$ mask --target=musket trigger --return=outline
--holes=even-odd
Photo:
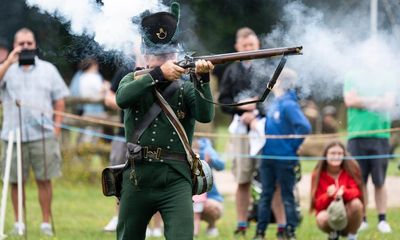
[[[183,60],[179,61],[178,64],[181,67],[186,68],[190,68],[194,67],[194,59],[193,57],[189,55],[185,55]]]

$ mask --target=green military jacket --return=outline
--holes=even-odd
[[[153,93],[156,85],[154,80],[149,73],[137,79],[134,79],[134,73],[128,73],[121,81],[118,89],[116,93],[116,99],[117,103],[124,111],[125,136],[127,141],[131,141],[132,136],[134,129],[151,106],[155,102],[156,98]],[[214,114],[214,109],[212,104],[201,98],[199,94],[195,89],[192,82],[188,81],[180,81],[180,87],[172,96],[168,102],[176,114],[179,110],[184,113],[184,118],[180,120],[184,128],[191,144],[194,131],[195,120],[205,123],[212,121]],[[156,146],[167,150],[181,153],[185,153],[183,146],[178,135],[169,121],[163,111],[161,112],[144,132],[137,143],[143,146]],[[160,164],[166,164],[178,171],[186,178],[190,181],[191,180],[188,162],[176,161],[166,161]],[[212,98],[210,87],[208,82],[206,83],[201,83],[199,89],[208,100]],[[146,171],[151,169],[156,165],[146,164],[142,165],[140,164],[136,166],[138,175],[142,175],[139,171]],[[140,186],[140,179],[138,179],[139,183]]]

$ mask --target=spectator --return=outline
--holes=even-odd
[[[219,192],[217,188],[215,181],[212,188],[208,193],[203,196],[199,197],[194,197],[195,202],[194,207],[195,216],[194,217],[195,235],[197,235],[199,231],[200,220],[204,220],[208,224],[207,228],[206,233],[208,237],[215,237],[219,235],[219,231],[216,225],[217,220],[220,219],[223,213],[223,198]],[[199,138],[193,140],[193,150],[200,153],[200,158],[208,162],[211,168],[221,172],[225,167],[225,161],[219,157],[218,153],[213,148],[210,140],[206,138]]]
[[[327,105],[329,106],[325,106],[322,111],[322,133],[326,133],[328,134],[333,133],[337,133],[339,128],[339,124],[337,120],[337,111],[335,107],[331,105]]]
[[[394,104],[394,89],[386,89],[390,86],[395,86],[394,81],[394,77],[387,76],[384,74],[379,74],[371,69],[367,71],[361,70],[355,70],[349,74],[346,78],[344,89],[344,101],[347,108],[347,130],[350,135],[348,142],[348,149],[351,154],[356,157],[375,155],[375,158],[357,159],[361,169],[363,181],[366,187],[369,175],[371,175],[375,190],[375,201],[378,213],[378,230],[383,233],[389,233],[392,231],[390,225],[386,220],[387,200],[387,194],[385,184],[385,180],[388,164],[388,158],[377,157],[380,155],[385,155],[389,154],[390,148],[389,144],[390,132],[362,133],[365,131],[391,129],[390,109]],[[368,227],[367,219],[364,212],[364,220],[360,227],[360,232]],[[368,201],[367,194],[365,194],[365,205],[368,206]],[[386,81],[376,81],[377,78],[384,79]],[[364,189],[364,193],[367,193],[367,189]],[[371,66],[378,66],[373,64]]]
[[[296,174],[295,169],[298,165],[297,155],[297,151],[304,139],[267,139],[266,143],[263,149],[263,155],[272,156],[271,159],[262,159],[259,171],[262,188],[258,212],[258,221],[255,240],[264,239],[265,232],[270,221],[271,209],[271,201],[276,188],[277,182],[281,189],[281,195],[284,205],[286,220],[285,235],[286,239],[295,239],[295,230],[299,222],[294,195],[294,189],[296,181]],[[311,125],[301,110],[295,93],[293,89],[295,80],[297,76],[293,70],[285,68],[278,79],[276,85],[272,90],[275,96],[275,98],[267,112],[267,119],[264,132],[268,135],[310,134],[311,130]],[[277,160],[274,156],[278,156],[293,157],[293,160]]]
[[[105,96],[107,90],[109,89],[109,85],[107,81],[104,81],[99,71],[99,64],[95,58],[86,58],[80,63],[79,68],[82,74],[80,75],[79,82],[79,89],[80,97],[89,99],[94,101],[103,100]],[[83,107],[83,115],[92,116],[96,116],[100,117],[105,115],[104,107],[102,103],[86,103]]]
[[[93,101],[93,103],[87,103],[83,104],[82,109],[82,115],[87,116],[101,118],[105,118],[106,115],[103,103],[99,101],[104,100],[106,93],[110,86],[108,82],[103,80],[102,76],[99,72],[99,64],[95,58],[90,57],[81,61],[79,68],[81,73],[78,80],[79,84],[79,96],[86,100]],[[81,142],[93,142],[99,138],[94,137],[89,133],[94,132],[102,132],[102,127],[87,126],[85,129],[87,131],[85,135],[82,135]]]
[[[349,240],[355,240],[357,237],[357,231],[362,222],[363,208],[363,185],[361,177],[361,171],[357,162],[351,159],[344,159],[347,155],[345,147],[340,141],[332,141],[324,148],[323,160],[318,162],[312,174],[311,191],[311,202],[310,211],[315,210],[317,225],[321,230],[329,234],[329,239],[334,240],[339,238],[339,230],[341,235],[347,236]],[[334,219],[334,213],[329,213],[328,208],[334,200],[343,200],[346,208],[346,216],[342,219]]]
[[[248,157],[250,152],[250,144],[248,138],[246,137],[249,132],[251,121],[255,119],[263,111],[262,107],[255,104],[242,105],[244,106],[234,107],[221,106],[221,108],[224,113],[231,115],[233,119],[229,129],[230,132],[233,136],[230,145],[230,151],[234,156],[232,170],[234,176],[237,183],[237,187],[235,199],[237,219],[237,226],[235,231],[235,235],[240,234],[244,235],[248,227],[248,211],[250,203],[250,187],[257,168],[258,162],[256,159]],[[251,60],[231,63],[224,72],[220,85],[220,91],[219,102],[225,104],[256,99],[260,94],[252,88],[252,83],[255,84],[256,79]],[[256,50],[260,49],[260,43],[258,38],[254,31],[247,27],[239,29],[236,34],[236,39],[235,48],[237,52]]]
[[[64,97],[69,94],[68,89],[56,68],[50,63],[35,57],[33,65],[19,65],[18,60],[21,50],[25,49],[32,50],[36,50],[36,43],[34,35],[30,29],[22,28],[16,32],[14,39],[14,48],[4,63],[0,67],[1,91],[1,95],[3,103],[3,127],[1,137],[4,142],[3,146],[7,145],[6,141],[9,132],[19,127],[18,109],[15,102],[17,100],[21,101],[22,121],[22,127],[21,131],[22,135],[23,167],[23,182],[27,179],[30,165],[32,167],[39,190],[39,200],[42,212],[42,222],[40,226],[40,231],[46,235],[53,235],[52,225],[50,223],[51,217],[52,190],[51,179],[61,176],[61,160],[60,147],[56,138],[60,135],[60,127],[62,120],[62,115],[53,115],[52,110],[64,111]],[[15,219],[17,219],[18,214],[17,201],[17,177],[16,154],[13,155],[10,180],[11,184],[11,193]],[[25,229],[25,224],[20,225],[16,223],[14,227],[17,232]],[[2,152],[5,157],[5,147]],[[43,109],[42,112],[36,109]]]
[[[194,237],[198,237],[198,236],[200,229],[201,217],[204,210],[205,203],[207,199],[207,193],[204,193],[200,195],[195,195],[192,197],[193,201],[193,205],[194,221]]]

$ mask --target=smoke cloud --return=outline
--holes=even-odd
[[[87,35],[93,37],[95,41],[99,44],[106,50],[116,50],[121,51],[127,54],[132,54],[133,49],[139,49],[141,40],[138,25],[132,23],[132,18],[139,15],[146,10],[155,11],[165,10],[167,7],[162,4],[159,0],[102,0],[103,5],[98,4],[95,0],[54,0],[50,1],[46,0],[26,0],[27,5],[31,7],[36,7],[42,13],[46,13],[59,18],[62,22],[70,24],[70,33],[74,35]]]
[[[275,46],[303,46],[304,55],[291,57],[288,62],[289,66],[298,72],[299,79],[297,83],[303,96],[311,95],[318,100],[328,100],[342,97],[344,84],[347,79],[351,79],[356,84],[364,86],[363,92],[379,99],[392,95],[398,94],[400,88],[399,69],[400,63],[399,58],[400,54],[398,40],[392,33],[379,30],[375,36],[370,36],[370,18],[367,8],[354,8],[352,15],[341,15],[336,13],[336,18],[328,23],[326,15],[332,16],[332,14],[308,7],[298,1],[285,5],[283,13],[283,23],[279,25],[263,39],[265,44]],[[397,96],[397,105],[392,105],[391,110],[395,117],[400,117],[399,96]]]

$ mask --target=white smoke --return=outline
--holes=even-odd
[[[132,23],[132,18],[139,15],[146,10],[155,11],[165,10],[166,6],[163,5],[160,0],[103,0],[103,5],[98,4],[95,0],[39,0],[26,0],[27,5],[31,7],[37,7],[40,12],[49,14],[59,18],[62,22],[70,24],[70,33],[74,35],[89,35],[106,50],[116,50],[121,51],[127,54],[132,54],[133,49],[140,49],[140,37],[138,25]]]
[[[381,31],[374,37],[369,37],[369,14],[355,8],[351,16],[343,16],[342,19],[328,24],[323,12],[316,9],[307,7],[300,2],[296,1],[285,6],[283,15],[284,24],[276,27],[264,40],[268,45],[279,46],[303,46],[304,55],[290,57],[288,64],[298,72],[299,78],[298,84],[303,95],[311,95],[319,100],[326,100],[342,97],[343,92],[342,88],[345,80],[353,72],[363,72],[363,78],[357,78],[366,86],[370,86],[369,92],[376,97],[383,97],[389,94],[400,92],[400,77],[399,70],[400,62],[399,58],[400,54],[398,42],[393,34]],[[399,116],[400,110],[398,105],[393,108],[393,114]],[[376,89],[377,85],[381,89]]]

